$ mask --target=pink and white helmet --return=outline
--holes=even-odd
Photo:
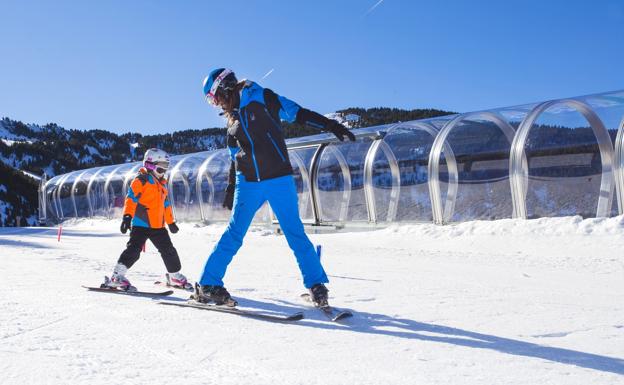
[[[155,148],[151,148],[146,151],[144,155],[143,166],[149,171],[155,174],[157,177],[162,178],[169,168],[170,158],[168,153],[160,149]]]

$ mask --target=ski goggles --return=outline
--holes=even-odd
[[[209,91],[205,96],[207,102],[212,105],[218,105],[217,91],[221,83],[227,76],[233,72],[233,70],[225,69],[217,76],[212,85]]]
[[[169,167],[169,163],[162,162],[156,163],[146,162],[145,165],[146,169],[153,171],[154,171],[159,174],[165,174],[167,171]]]

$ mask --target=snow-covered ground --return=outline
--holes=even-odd
[[[118,233],[118,222],[87,220],[64,226],[61,242],[56,241],[56,228],[0,228],[0,272],[5,284],[0,303],[0,384],[165,384],[509,384],[624,384],[624,218],[586,220],[572,217],[527,221],[472,222],[448,226],[420,225],[398,226],[382,230],[311,235],[313,242],[323,245],[323,261],[331,279],[330,294],[333,304],[354,310],[355,317],[341,324],[331,323],[300,301],[301,283],[296,264],[283,237],[261,228],[253,228],[226,275],[226,285],[242,305],[273,311],[291,312],[304,309],[306,319],[292,324],[279,324],[206,311],[157,305],[150,299],[89,292],[79,286],[98,283],[109,272],[128,237]],[[183,261],[183,272],[195,280],[223,227],[183,224],[173,239]],[[128,276],[138,288],[153,289],[152,282],[164,274],[164,266],[150,243],[145,253]],[[187,294],[177,291],[173,297],[184,298]]]

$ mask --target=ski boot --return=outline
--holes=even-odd
[[[213,303],[217,305],[224,305],[229,307],[233,307],[237,306],[237,302],[233,299],[229,293],[223,286],[205,285],[200,285],[196,283],[195,286],[195,294],[191,298],[201,303]]]
[[[125,291],[137,291],[136,287],[132,286],[129,280],[124,276],[127,271],[127,267],[119,262],[115,267],[113,273],[110,278],[105,275],[105,280],[101,287],[115,289]]]
[[[328,300],[328,290],[324,284],[319,283],[314,285],[309,289],[310,293],[310,298],[314,305],[319,308],[325,308],[329,307]]]
[[[184,275],[179,272],[174,273],[166,273],[167,286],[169,286],[190,291],[193,291],[193,286],[187,279]]]
[[[104,283],[100,286],[103,288],[107,288],[124,291],[137,291],[136,287],[132,286],[128,279],[124,275],[114,274],[110,278],[107,276],[103,277],[105,278]]]

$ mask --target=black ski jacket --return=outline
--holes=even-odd
[[[326,129],[332,121],[322,115],[304,108],[292,101],[275,93],[271,89],[266,89],[248,80],[240,92],[240,101],[239,106],[234,115],[234,122],[228,127],[227,136],[227,144],[232,161],[229,183],[235,184],[235,172],[242,173],[247,181],[254,182],[289,175],[293,173],[288,154],[283,130],[281,124],[281,120],[298,123],[314,127],[320,130]]]

